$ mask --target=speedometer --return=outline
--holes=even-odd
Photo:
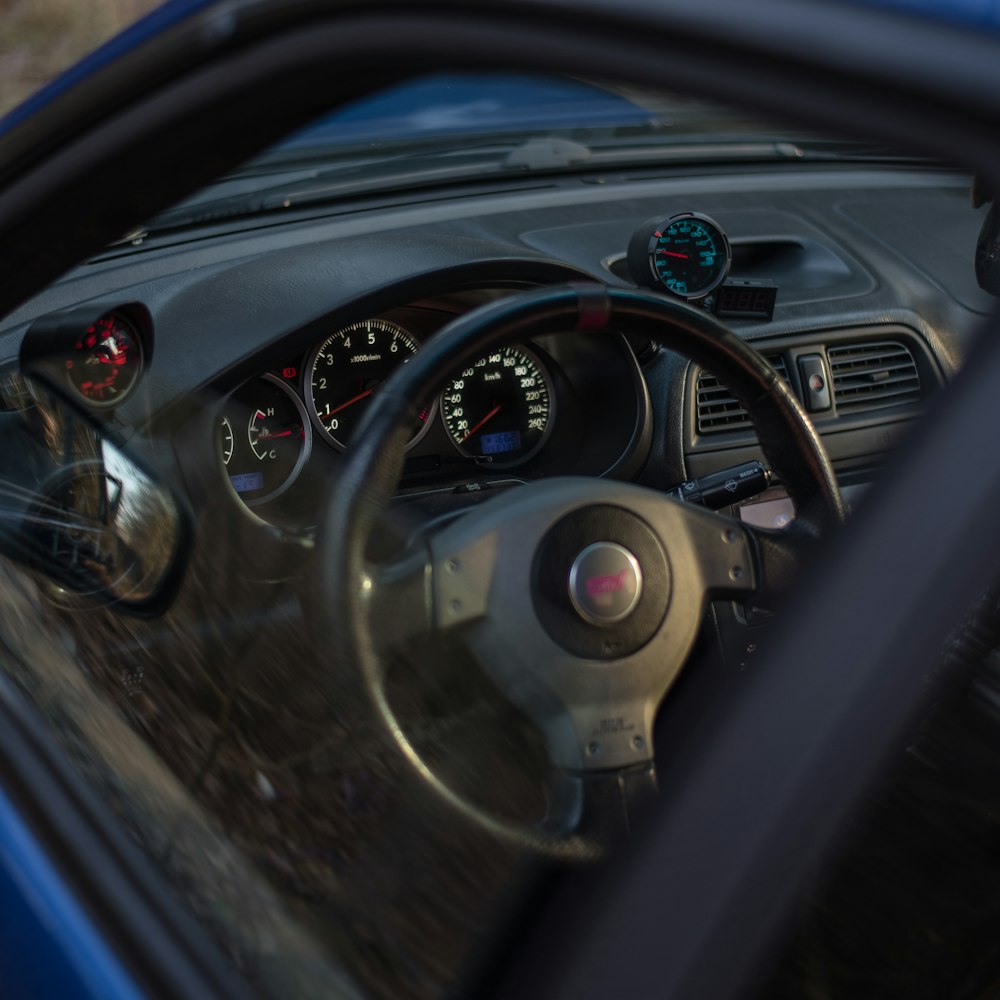
[[[484,458],[501,465],[517,464],[533,456],[543,444],[551,428],[553,413],[553,402],[549,378],[540,360],[528,349],[518,346],[508,346],[491,353],[464,370],[446,389],[441,397],[442,415],[450,437],[461,452],[470,457]]]

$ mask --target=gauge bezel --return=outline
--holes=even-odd
[[[243,383],[228,396],[218,416],[227,419],[226,407],[230,405],[236,395],[257,381],[264,381],[277,387],[290,398],[301,419],[304,431],[303,442],[299,455],[291,471],[280,486],[265,495],[248,500],[235,489],[228,474],[228,464],[224,463],[220,464],[226,484],[233,495],[247,508],[255,509],[282,496],[297,480],[310,457],[313,438],[313,430],[304,405],[298,394],[280,378],[270,373],[265,373]],[[216,439],[216,451],[221,462],[221,452],[218,440],[218,425],[215,425]],[[238,423],[239,433],[243,434],[247,433],[243,423]],[[230,419],[230,427],[234,426]]]
[[[732,264],[732,251],[728,236],[716,220],[703,213],[691,211],[685,211],[663,218],[654,223],[647,244],[647,266],[656,289],[688,302],[699,302],[703,300],[724,283],[729,275]],[[662,237],[656,234],[684,219],[693,219],[714,229],[721,240],[725,258],[724,265],[717,276],[707,287],[691,294],[681,293],[667,286],[660,277],[655,265],[655,251],[658,243]]]
[[[142,337],[136,324],[119,310],[113,309],[100,315],[81,332],[80,336],[85,336],[89,330],[104,320],[112,319],[127,330],[136,350],[138,358],[131,381],[125,391],[118,391],[113,399],[103,400],[86,395],[74,381],[70,368],[65,369],[66,383],[74,398],[80,400],[89,408],[96,411],[109,411],[121,405],[130,398],[145,372],[146,354]],[[67,363],[75,358],[77,351],[75,346],[69,350],[66,357]]]
[[[502,345],[501,350],[512,349],[518,351],[528,357],[536,367],[544,380],[549,406],[546,425],[539,439],[531,450],[508,461],[493,461],[481,463],[485,469],[509,469],[522,466],[534,459],[547,443],[553,431],[556,413],[556,396],[554,383],[548,367],[542,360],[537,350],[526,345],[517,343]],[[449,390],[454,379],[450,379],[448,384],[437,397],[442,423],[449,441],[463,457],[475,460],[482,457],[472,453],[456,440],[446,418],[443,397]],[[481,359],[477,357],[472,366]]]
[[[315,365],[320,354],[329,343],[350,331],[361,328],[366,324],[379,324],[383,327],[392,327],[408,341],[416,345],[416,351],[421,348],[421,340],[414,332],[396,321],[378,316],[361,319],[340,327],[317,343],[307,354],[302,374],[302,394],[309,419],[324,441],[339,451],[344,452],[348,445],[337,438],[320,421],[312,384]],[[425,437],[436,415],[437,397],[427,404],[428,413],[423,425],[404,447],[407,452]],[[399,364],[405,363],[405,357]]]

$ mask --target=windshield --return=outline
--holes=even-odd
[[[896,149],[779,127],[733,108],[663,92],[562,77],[477,73],[420,76],[341,108],[299,130],[205,190],[150,221],[149,232],[335,204],[357,196],[432,188],[447,184],[500,181],[525,175],[561,175],[676,165],[872,158],[882,160],[901,156]]]

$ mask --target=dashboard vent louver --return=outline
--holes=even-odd
[[[712,433],[737,430],[752,427],[749,417],[743,406],[733,396],[730,390],[713,375],[704,370],[699,373],[697,384],[697,428],[699,434]],[[787,382],[787,370],[783,354],[765,355],[765,360],[774,368],[782,379]]]
[[[903,343],[886,341],[882,342],[866,342],[828,348],[827,353],[831,374],[834,399],[839,414],[880,410],[918,402],[921,398],[921,384],[918,370],[910,350]]]

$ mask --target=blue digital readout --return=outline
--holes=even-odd
[[[521,436],[519,431],[509,431],[480,435],[480,449],[482,454],[486,455],[501,454],[516,451],[521,448]]]
[[[264,478],[262,472],[258,471],[244,474],[231,475],[230,479],[235,490],[239,493],[246,493],[262,489],[264,485]]]

